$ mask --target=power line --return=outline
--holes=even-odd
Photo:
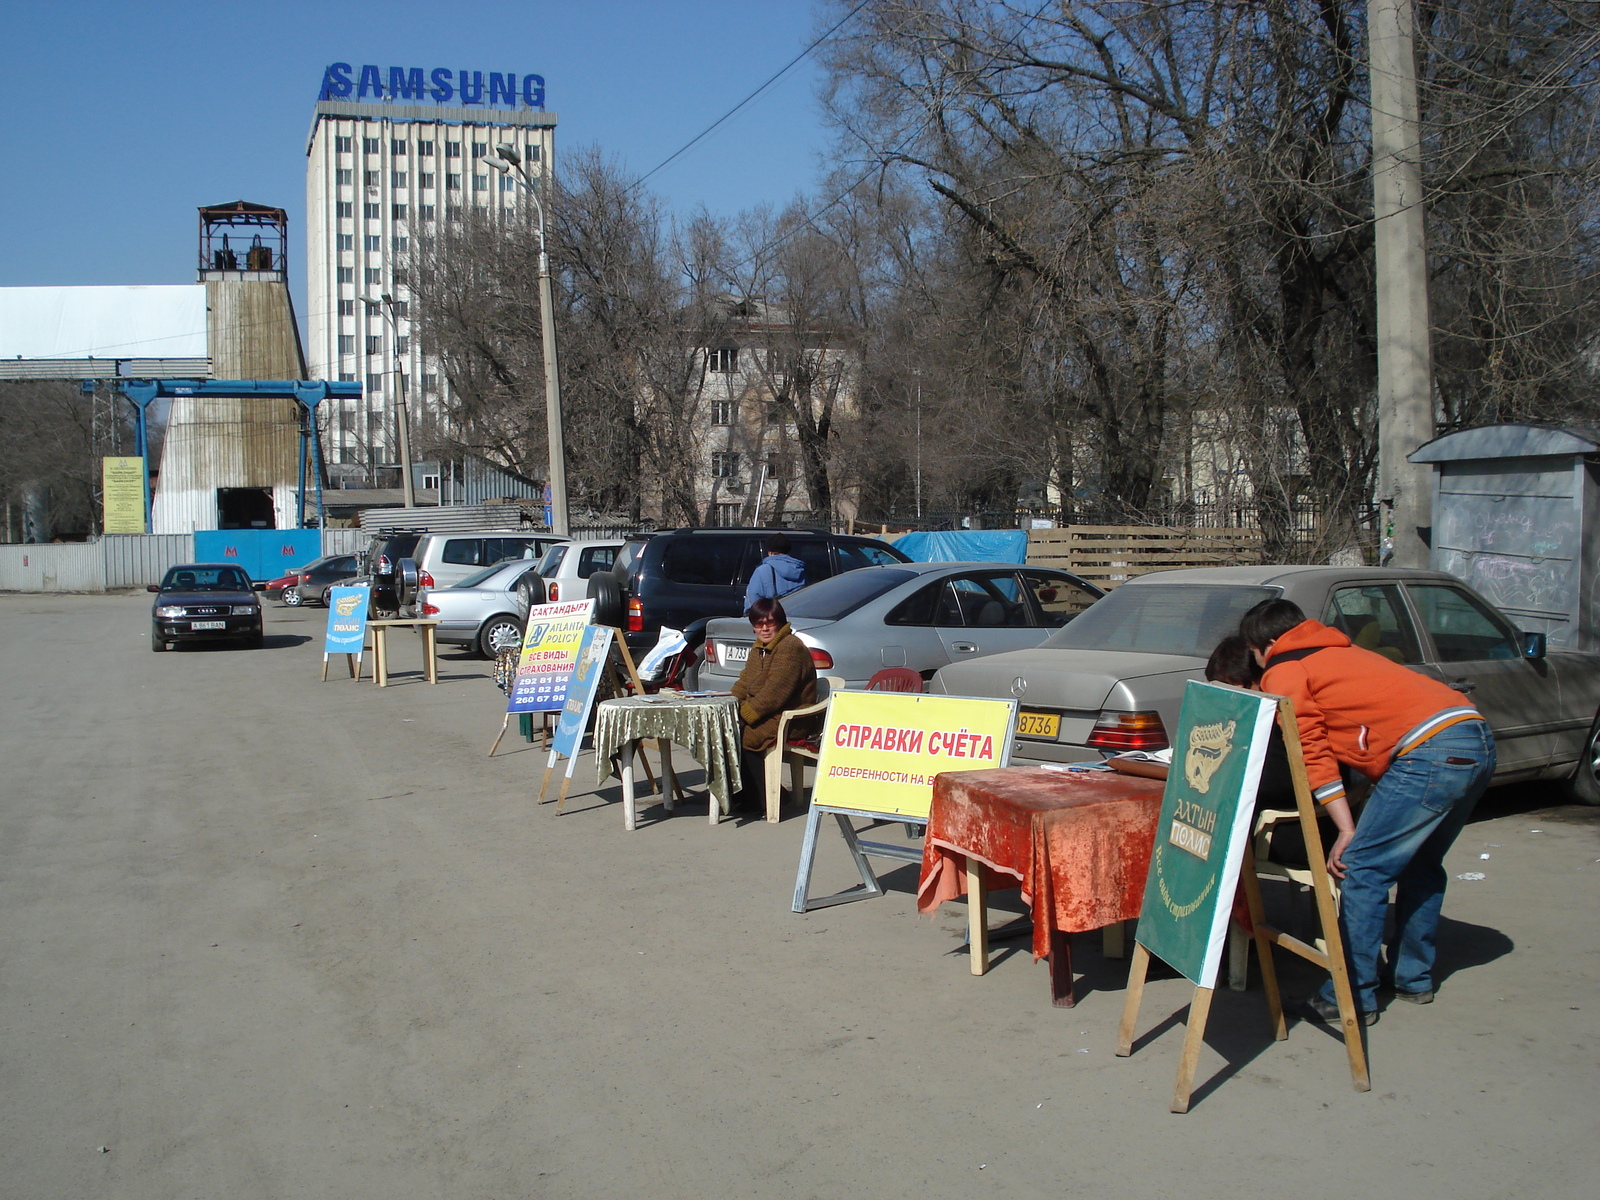
[[[725,113],[661,162],[637,179],[630,190],[638,188],[648,179],[679,157],[712,132],[774,83],[831,36],[867,4],[870,0],[861,0],[846,15]]]

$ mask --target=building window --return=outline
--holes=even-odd
[[[424,490],[438,490],[440,485],[440,476],[437,474],[426,474],[422,476],[422,485]]]
[[[367,137],[363,137],[363,154],[378,154],[380,150],[379,138]]]
[[[738,474],[739,454],[731,452],[714,452],[711,456],[711,465],[712,477],[720,479],[734,478]]]
[[[336,218],[349,218],[353,217],[353,202],[347,201],[336,201]]]
[[[532,163],[541,161],[542,147],[536,143],[529,143],[526,148],[526,161]]]
[[[342,299],[338,301],[338,312],[341,317],[354,317],[354,300],[350,299]]]
[[[340,373],[338,376],[338,380],[342,382],[355,382],[355,375],[352,373]]]
[[[402,355],[408,353],[409,349],[409,335],[396,335],[395,349],[396,355]]]
[[[377,203],[364,203],[364,218],[371,220],[377,220],[381,219],[381,206]]]
[[[365,282],[368,284],[381,285],[382,281],[382,272],[381,268],[374,268],[370,267],[365,269]]]
[[[461,190],[462,184],[462,175],[450,173],[446,177],[447,181],[446,186],[447,190]]]
[[[408,239],[404,236],[394,236],[391,240],[392,250],[396,253],[405,253],[408,248]]]
[[[391,154],[397,156],[404,156],[407,152],[407,145],[405,139],[401,138],[391,138]]]
[[[430,222],[435,220],[435,205],[431,204],[423,204],[418,206],[420,219],[424,221]]]
[[[419,187],[426,190],[435,188],[435,175],[430,172],[419,172]]]
[[[392,305],[394,316],[401,319],[409,319],[409,301],[405,300],[395,300]]]
[[[350,153],[352,149],[352,138],[349,136],[335,136],[335,145],[336,153]]]
[[[364,247],[367,252],[380,252],[382,240],[380,235],[369,235],[364,236]]]
[[[353,182],[353,171],[349,168],[336,168],[336,185],[351,185]]]
[[[382,393],[382,377],[381,373],[368,373],[366,377],[365,389],[367,393],[372,394]]]
[[[407,181],[408,173],[403,171],[393,171],[391,174],[391,187],[395,189],[403,189],[408,186]]]
[[[738,351],[736,347],[722,347],[710,352],[708,365],[710,371],[722,373],[732,373],[737,370],[738,360]]]
[[[500,179],[500,191],[509,193],[515,191],[516,185],[516,181],[511,175],[502,175]]]
[[[368,170],[363,172],[364,186],[371,188],[375,188],[379,186],[380,172],[373,170]]]
[[[402,203],[392,204],[392,216],[394,220],[401,221],[405,220],[407,216],[407,205]]]
[[[342,355],[352,354],[355,352],[354,341],[355,343],[354,335],[346,334],[340,334],[338,337],[338,352]]]
[[[473,175],[473,188],[474,192],[479,192],[488,190],[488,178],[484,175]]]
[[[431,157],[434,153],[434,142],[431,140],[419,140],[417,147],[417,152],[419,156],[426,157]]]
[[[354,238],[352,234],[346,234],[342,233],[336,235],[336,248],[340,251],[353,251]]]
[[[450,221],[459,221],[461,218],[461,208],[456,205],[446,205],[446,219]]]
[[[437,393],[438,389],[438,375],[435,373],[425,373],[422,378],[423,380],[423,392],[430,394]]]
[[[336,281],[341,284],[353,283],[353,267],[340,266],[336,268]]]
[[[472,142],[472,157],[475,159],[486,157],[488,150],[488,146],[486,142]]]
[[[461,144],[458,142],[446,142],[446,158],[459,158],[461,155]]]
[[[376,335],[368,334],[365,341],[367,355],[373,355],[380,354],[382,350],[382,340],[381,335]]]
[[[376,319],[381,317],[381,305],[379,301],[369,300],[364,300],[364,305],[368,319]]]
[[[713,400],[711,404],[711,423],[717,425],[732,425],[734,420],[734,403],[730,400],[723,399],[721,400]]]
[[[738,503],[724,503],[716,503],[713,507],[713,524],[722,527],[737,527],[740,523],[742,505]]]
[[[474,210],[477,217],[487,221],[490,211],[488,206],[475,206]]]

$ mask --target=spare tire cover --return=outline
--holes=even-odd
[[[615,575],[607,571],[598,571],[589,577],[587,595],[595,601],[593,623],[618,628],[623,627],[624,609],[622,589]]]
[[[401,603],[410,603],[415,597],[419,582],[417,565],[414,559],[407,557],[399,559],[396,574],[395,589]]]

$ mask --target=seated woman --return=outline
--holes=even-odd
[[[790,629],[781,602],[769,596],[755,600],[747,614],[757,637],[747,662],[731,691],[738,699],[742,727],[741,790],[734,798],[735,807],[748,808],[764,803],[764,754],[775,744],[780,713],[812,704],[817,701],[817,675],[810,651]]]

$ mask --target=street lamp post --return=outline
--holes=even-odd
[[[538,276],[545,382],[548,447],[548,481],[551,499],[551,527],[553,533],[566,537],[570,531],[565,466],[565,455],[551,277],[547,249],[545,213],[529,171],[518,153],[511,145],[497,145],[497,157],[489,160],[491,166],[517,182],[527,193],[534,205],[538,223]]]
[[[378,305],[390,328],[393,357],[393,372],[398,440],[398,453],[401,461],[403,504],[406,509],[416,508],[413,476],[409,426],[409,414],[399,348],[398,320],[394,311],[395,298],[389,293],[382,293]],[[365,299],[369,307],[374,306],[373,300]]]

